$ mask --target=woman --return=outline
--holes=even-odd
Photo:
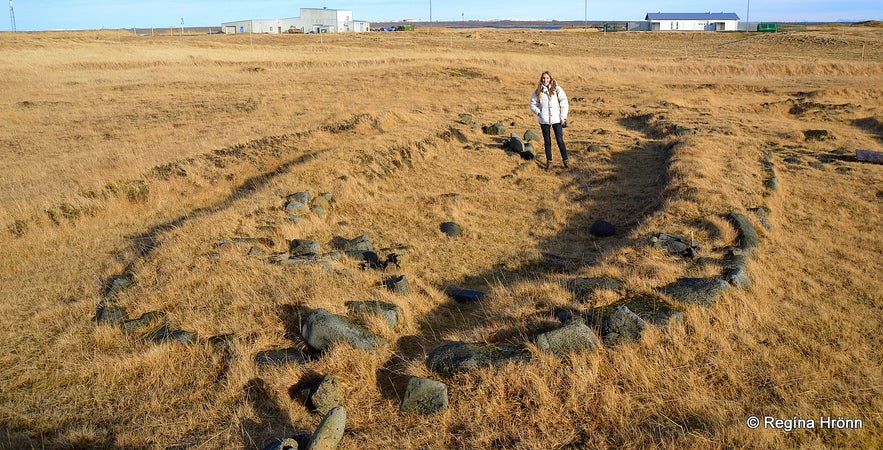
[[[563,127],[566,127],[566,122],[569,109],[569,104],[565,92],[558,84],[549,71],[543,71],[537,87],[531,96],[530,105],[531,110],[538,116],[538,120],[542,130],[546,157],[546,171],[550,171],[552,167],[552,156],[551,131],[554,131],[557,144],[565,168],[569,167],[566,147],[563,137]]]

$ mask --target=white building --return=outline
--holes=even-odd
[[[739,18],[736,13],[648,13],[644,19],[648,24],[648,29],[654,31],[736,31],[738,26]]]
[[[353,20],[353,11],[322,8],[300,8],[300,17],[281,19],[259,20],[246,20],[222,23],[222,29],[226,34],[247,33],[260,33],[279,34],[291,32],[316,33],[337,32],[370,32],[370,22]]]

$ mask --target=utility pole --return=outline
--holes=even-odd
[[[750,0],[747,0],[746,19],[746,32],[751,31],[749,30],[750,24],[749,18],[750,6]]]
[[[585,7],[584,14],[584,28],[586,32],[588,27],[587,24],[587,0],[585,0],[585,2],[584,9]]]
[[[13,0],[9,0],[10,17],[11,23],[11,31],[16,33],[15,15],[14,16]]]
[[[181,21],[181,36],[183,36],[184,32],[184,20],[182,16]]]

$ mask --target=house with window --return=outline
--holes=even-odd
[[[740,19],[736,13],[648,13],[645,18],[647,25],[647,29],[653,31],[736,31]]]

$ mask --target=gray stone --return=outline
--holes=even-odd
[[[597,337],[590,327],[581,321],[572,321],[558,329],[543,333],[536,337],[536,343],[539,349],[547,353],[557,355],[561,355],[570,352],[592,351],[598,349],[600,345]]]
[[[611,278],[603,278],[575,278],[568,282],[567,287],[569,291],[579,298],[583,298],[590,295],[599,290],[609,290],[618,291],[625,287],[621,281]]]
[[[453,237],[460,237],[462,234],[462,229],[458,223],[454,222],[445,222],[439,225],[440,230],[448,236]]]
[[[108,280],[104,294],[105,300],[112,300],[121,292],[131,287],[134,283],[134,276],[129,273],[125,273],[127,274],[115,275]]]
[[[594,326],[601,327],[607,322],[610,315],[620,306],[625,306],[643,320],[654,325],[666,328],[671,322],[678,321],[683,321],[684,317],[683,310],[658,299],[647,296],[640,296],[621,300],[609,305],[592,310],[589,314],[590,318],[590,324]]]
[[[816,130],[808,130],[804,131],[804,136],[807,141],[813,140],[820,141],[826,140],[832,138],[831,134],[826,130],[818,129]]]
[[[614,225],[606,221],[602,220],[596,220],[590,227],[589,232],[593,235],[600,237],[607,237],[615,235],[616,231]]]
[[[726,281],[716,278],[682,278],[673,283],[658,289],[658,291],[680,302],[692,304],[710,305],[726,292],[730,286]]]
[[[295,348],[286,348],[284,349],[280,349],[264,351],[257,353],[254,358],[254,362],[259,366],[282,366],[289,363],[304,364],[310,359],[303,352],[302,350]]]
[[[525,144],[522,140],[520,136],[515,133],[511,133],[508,143],[508,149],[513,152],[521,154],[524,150]]]
[[[316,256],[321,254],[321,245],[316,241],[300,239],[295,239],[291,241],[289,252],[291,257],[310,256]]]
[[[355,301],[351,301],[346,303],[347,308],[350,313],[357,316],[376,315],[381,317],[387,324],[390,328],[394,329],[402,320],[404,314],[402,308],[397,305],[391,303],[379,301],[369,301],[365,302]]]
[[[744,267],[737,267],[728,271],[725,277],[727,282],[737,288],[741,290],[745,290],[750,288],[751,282],[747,272]]]
[[[303,204],[307,204],[311,197],[310,193],[305,191],[301,191],[293,194],[288,195],[286,198],[287,201],[295,201],[299,202]]]
[[[472,124],[473,120],[473,116],[470,114],[464,113],[462,113],[458,115],[458,121],[459,123],[467,125]]]
[[[112,304],[102,303],[97,308],[95,316],[93,317],[93,321],[99,324],[120,325],[126,320],[127,312],[125,308]]]
[[[373,245],[370,239],[367,235],[363,234],[347,241],[343,245],[342,250],[346,252],[357,251],[373,251]]]
[[[304,222],[308,220],[306,217],[296,215],[292,214],[288,214],[285,218],[286,221],[295,223],[296,224]]]
[[[494,123],[494,124],[481,127],[483,132],[488,135],[504,135],[506,132],[506,126],[500,123]]]
[[[146,334],[142,337],[142,341],[158,343],[175,342],[186,344],[192,344],[197,342],[198,338],[196,334],[188,331],[170,329],[167,325],[163,325],[158,328]]]
[[[322,216],[326,214],[326,209],[320,206],[311,206],[310,211],[314,214],[320,216]]]
[[[525,351],[506,347],[499,347],[494,345],[458,342],[452,342],[440,346],[432,351],[427,358],[427,365],[429,369],[443,376],[453,376],[454,374],[482,367],[501,364],[511,360],[529,360],[529,353]]]
[[[763,207],[759,207],[755,208],[750,209],[758,218],[764,228],[768,231],[772,230],[772,227],[766,215],[767,213],[767,209]]]
[[[310,393],[308,399],[314,410],[323,415],[327,414],[334,408],[342,404],[343,399],[336,381],[332,375],[325,375],[321,381]]]
[[[647,322],[641,318],[627,307],[621,304],[615,308],[605,320],[603,338],[604,342],[609,345],[616,345],[627,342],[639,340],[643,332],[648,326]]]
[[[530,129],[524,132],[523,139],[525,141],[529,141],[542,142],[542,137],[540,134],[533,130]]]
[[[337,406],[327,413],[311,437],[307,450],[336,450],[343,436],[345,428],[347,416],[346,409],[342,406]]]
[[[306,204],[295,200],[291,200],[286,203],[284,209],[288,213],[294,213],[303,211],[307,210]]]
[[[356,347],[368,350],[373,350],[383,345],[384,341],[366,329],[351,322],[348,318],[330,313],[326,310],[320,308],[309,314],[305,319],[301,329],[304,339],[310,347],[319,351],[326,350],[336,343],[341,342],[350,344]]]
[[[408,413],[424,415],[428,415],[442,411],[448,407],[448,398],[447,387],[444,383],[434,380],[417,377],[411,377],[408,382],[402,403],[400,409],[401,413]]]
[[[134,333],[143,327],[151,323],[164,317],[165,313],[157,311],[143,313],[140,317],[122,322],[121,326],[124,332],[128,334]]]
[[[753,254],[756,248],[760,246],[760,241],[757,232],[747,217],[741,214],[731,212],[726,215],[726,219],[732,223],[736,229],[739,241],[738,247],[747,254],[749,255]]]
[[[486,294],[483,292],[475,290],[455,288],[452,288],[445,291],[447,295],[459,303],[473,303],[482,301]]]
[[[384,280],[383,285],[388,289],[396,293],[402,294],[406,294],[410,292],[410,285],[405,275],[399,275],[397,276],[393,276]]]
[[[651,240],[652,245],[656,248],[663,249],[673,254],[684,255],[691,255],[695,254],[695,249],[702,248],[700,244],[690,239],[664,233],[660,233],[657,235],[652,237]]]

